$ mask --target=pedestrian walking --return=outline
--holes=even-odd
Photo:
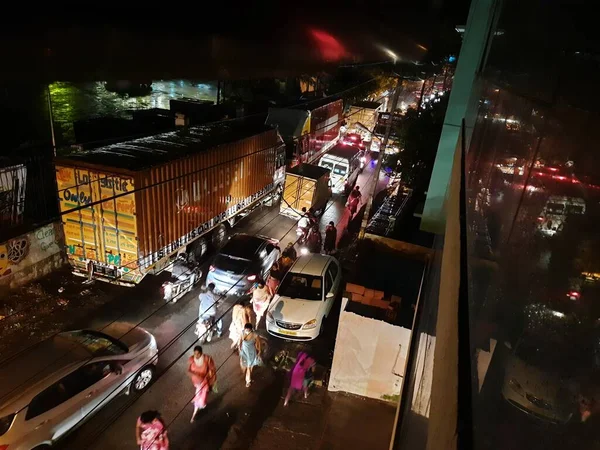
[[[207,404],[207,396],[217,379],[215,363],[211,356],[204,354],[201,346],[195,346],[193,355],[189,357],[188,364],[188,371],[195,389],[195,395],[192,401],[194,408],[190,423],[193,422],[198,411],[204,409]]]
[[[251,381],[251,377],[253,368],[259,365],[262,365],[261,354],[261,344],[260,337],[255,333],[251,323],[247,323],[244,328],[244,332],[239,345],[240,351],[240,364],[242,371],[245,375],[246,387],[250,387]]]
[[[244,300],[239,300],[234,306],[232,310],[232,321],[229,330],[229,337],[232,342],[231,348],[233,349],[237,347],[243,334],[245,323],[252,323],[252,317],[251,308],[246,307]]]
[[[169,441],[166,426],[158,411],[150,410],[142,413],[137,420],[136,427],[136,437],[137,443],[140,447],[140,450],[169,450]]]
[[[314,380],[314,371],[316,364],[313,358],[312,358],[305,352],[299,352],[294,366],[291,373],[291,380],[283,406],[287,406],[292,395],[296,392],[302,391],[304,394],[304,398],[308,398],[308,391]]]
[[[326,254],[330,254],[334,252],[336,247],[337,237],[337,230],[333,221],[330,221],[325,230],[324,250]]]
[[[272,296],[269,289],[266,284],[261,281],[253,288],[251,303],[252,303],[254,312],[256,316],[256,326],[257,328],[270,303]]]
[[[282,270],[279,261],[277,261],[272,266],[268,277],[266,283],[268,289],[271,295],[274,296],[281,281],[283,277]]]
[[[293,261],[297,260],[297,252],[292,241],[291,243],[288,243],[284,250],[282,254],[282,257],[287,257]]]

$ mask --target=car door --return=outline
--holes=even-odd
[[[120,361],[112,359],[105,359],[87,364],[84,368],[84,376],[88,377],[86,392],[86,397],[87,401],[82,406],[82,418],[86,419],[96,412],[103,406],[119,394],[125,388],[127,383],[126,376],[127,373],[125,365],[129,361]]]
[[[339,267],[335,261],[332,261],[327,268],[325,274],[325,278],[324,282],[325,288],[325,293],[324,291],[326,306],[325,304],[326,312],[327,317],[334,303],[338,293],[339,289],[340,279],[339,272]],[[327,293],[332,293],[333,297],[327,298]]]
[[[93,381],[86,377],[82,367],[80,367],[44,390],[32,399],[28,407],[25,419],[31,430],[43,430],[47,439],[56,440],[77,425],[83,418],[82,412],[85,404],[90,401],[86,390]]]

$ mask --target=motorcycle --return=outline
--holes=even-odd
[[[300,249],[300,253],[303,255],[306,255],[310,253],[320,253],[322,246],[322,237],[318,227],[313,227],[309,229],[303,244]]]
[[[173,264],[172,273],[172,280],[164,282],[161,287],[163,294],[163,298],[165,301],[174,303],[187,293],[190,292],[195,285],[202,277],[202,272],[193,257],[189,257],[186,255],[180,255]]]
[[[199,319],[196,325],[195,332],[196,335],[199,339],[199,344],[209,343],[217,334],[214,317],[205,317]]]

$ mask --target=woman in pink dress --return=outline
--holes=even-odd
[[[136,428],[136,438],[141,450],[169,450],[169,441],[166,426],[158,411],[146,411],[140,415],[137,421]]]
[[[299,352],[294,366],[291,373],[291,382],[284,402],[284,406],[287,406],[293,393],[297,391],[303,391],[306,399],[308,396],[308,390],[313,379],[314,368],[316,364],[314,359],[304,352]]]
[[[207,396],[216,381],[216,370],[213,358],[208,355],[204,354],[201,345],[194,347],[194,354],[188,359],[188,371],[195,389],[195,395],[192,401],[194,408],[193,414],[190,422],[193,422],[198,411],[205,408],[207,403]]]

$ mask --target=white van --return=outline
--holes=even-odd
[[[343,193],[347,194],[351,191],[355,184],[359,174],[361,165],[360,159],[361,151],[356,147],[340,145],[336,145],[326,154],[322,156],[319,162],[319,166],[330,170],[330,182],[333,193]]]

